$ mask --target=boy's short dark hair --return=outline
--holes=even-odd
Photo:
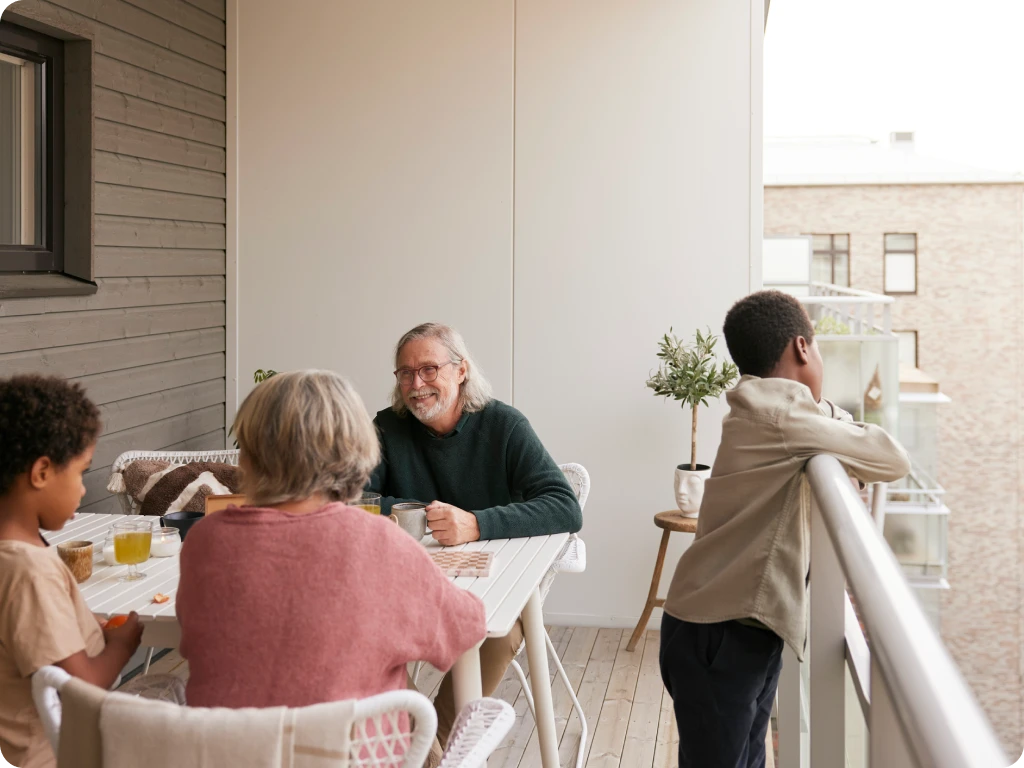
[[[0,495],[8,492],[17,476],[28,471],[39,458],[48,457],[57,467],[63,467],[95,442],[101,427],[99,409],[86,395],[83,387],[59,377],[47,377],[36,375],[19,375],[0,380]]]
[[[727,313],[723,330],[728,349],[741,374],[762,377],[768,376],[780,361],[787,346],[797,337],[804,337],[809,343],[814,337],[814,329],[804,308],[795,297],[775,290],[767,290],[752,294],[738,301]]]

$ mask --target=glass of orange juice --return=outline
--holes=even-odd
[[[381,494],[364,492],[358,499],[352,502],[352,506],[361,508],[372,514],[381,515]]]
[[[139,572],[137,566],[149,559],[152,540],[152,522],[149,518],[144,520],[126,520],[113,524],[114,552],[116,561],[120,564],[129,566],[126,574],[120,577],[120,581],[135,581],[145,578],[146,574]]]

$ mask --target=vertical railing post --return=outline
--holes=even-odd
[[[907,740],[893,705],[889,689],[877,662],[872,659],[871,670],[871,704],[869,714],[869,768],[921,768],[911,755],[908,746]]]
[[[887,496],[887,484],[883,483],[876,483],[871,486],[871,513],[879,533],[884,534],[884,530]]]
[[[807,768],[802,751],[802,712],[804,708],[801,678],[801,665],[794,651],[787,644],[783,651],[783,667],[781,673],[778,694],[778,703],[777,722],[779,738],[779,768]]]
[[[810,652],[810,761],[812,768],[845,768],[845,579],[818,505],[812,494],[811,516]]]

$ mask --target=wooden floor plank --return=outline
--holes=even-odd
[[[518,680],[510,669],[506,674],[493,697],[504,700],[515,708],[521,692],[521,687]],[[508,760],[512,750],[512,743],[515,737],[511,731],[488,761],[488,768],[503,768],[509,764]],[[528,665],[526,661],[526,654],[522,652],[517,659],[524,670],[528,675]],[[522,710],[516,709],[516,716],[517,720],[513,727],[513,731],[521,724]],[[525,709],[525,699],[522,705]]]
[[[421,666],[416,682],[416,688],[427,697],[433,699],[436,694],[444,675],[429,663],[424,662]],[[410,665],[410,675],[411,671],[413,665]]]
[[[535,727],[535,722],[528,705],[526,697],[517,678],[513,677],[507,686],[505,679],[499,688],[504,688],[507,695],[515,695],[513,703],[516,716],[516,721],[503,743],[495,752],[493,760],[488,761],[488,766],[518,768]],[[548,631],[554,645],[557,649],[566,633],[571,633],[573,629],[564,627],[549,627]],[[530,675],[528,655],[524,652],[518,658],[529,685]]]
[[[679,737],[673,709],[673,702],[667,690],[663,690],[662,702],[657,739],[653,763],[653,768],[678,768],[678,747]]]
[[[597,628],[575,628],[564,652],[559,655],[574,691],[579,688],[585,670],[597,638]],[[553,664],[549,661],[552,669],[553,707],[555,722],[556,740],[560,741],[573,710],[572,700],[565,686],[558,677]],[[535,728],[519,768],[541,768],[541,757],[539,743],[539,733]]]
[[[168,674],[184,663],[184,659],[180,655],[177,649],[173,649],[163,657],[157,660],[152,663],[149,672],[151,674]]]
[[[640,667],[646,645],[646,637],[641,637],[634,651],[627,651],[628,633],[623,633],[613,667],[601,713],[594,730],[594,738],[586,764],[587,768],[619,768],[634,697],[640,673]]]
[[[520,724],[517,720],[517,725],[521,725],[521,730],[513,740],[513,744],[505,763],[511,768],[521,766],[535,761],[539,762],[539,747],[535,722],[529,710],[525,695],[521,693],[516,705],[518,715],[519,707],[524,707],[525,716]],[[574,629],[570,627],[551,627],[548,633],[559,659],[563,657],[574,633]],[[523,667],[527,674],[527,682],[532,685],[532,678],[529,674],[528,654],[524,654]],[[549,664],[549,673],[552,681],[554,677],[553,665]]]
[[[600,629],[580,685],[577,690],[577,696],[583,709],[588,726],[588,741],[585,747],[584,765],[592,743],[616,657],[623,633],[621,629]],[[578,716],[573,712],[563,733],[559,751],[561,766],[575,766],[579,746],[581,726]]]
[[[620,762],[622,766],[650,766],[653,762],[660,720],[663,695],[665,691],[660,672],[659,656],[660,642],[660,631],[650,630],[646,634],[644,651],[640,667],[639,677],[633,698],[625,740]]]

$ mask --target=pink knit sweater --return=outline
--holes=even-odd
[[[176,605],[182,632],[180,650],[191,668],[186,694],[189,705],[233,707],[299,706],[367,696],[407,686],[406,662],[423,660],[447,671],[460,654],[485,638],[485,614],[480,599],[454,586],[436,567],[420,544],[387,519],[341,504],[331,504],[314,513],[296,515],[262,508],[229,508],[199,522],[190,530],[181,554],[181,572]]]

